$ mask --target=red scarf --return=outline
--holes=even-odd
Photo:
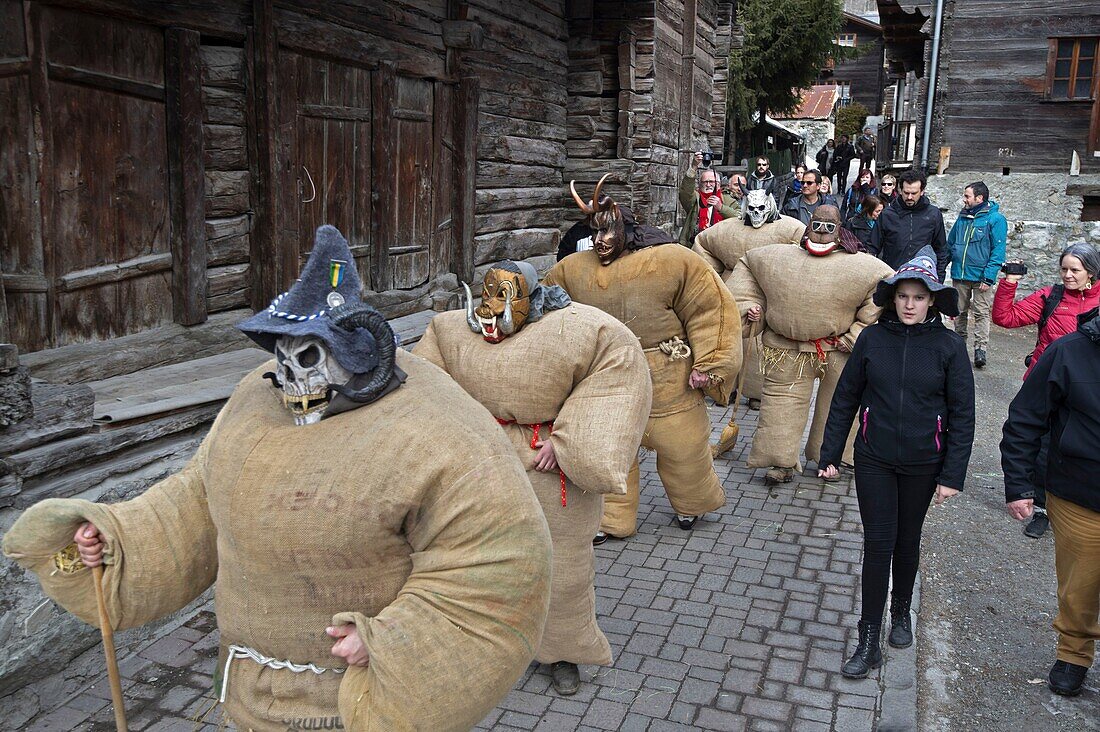
[[[699,208],[698,231],[702,231],[724,219],[720,212],[718,207],[708,207],[705,200],[709,196],[699,191]],[[717,195],[721,200],[721,194],[717,191],[711,195]]]

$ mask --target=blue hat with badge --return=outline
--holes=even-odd
[[[904,264],[890,277],[879,282],[873,297],[874,303],[881,307],[887,306],[893,299],[897,284],[902,280],[913,279],[921,281],[932,293],[934,307],[941,313],[950,317],[959,316],[958,294],[955,288],[941,283],[937,275],[937,257],[931,245],[925,245],[910,262]]]
[[[322,225],[316,232],[314,246],[300,277],[291,288],[274,299],[268,308],[238,324],[237,328],[267,351],[274,352],[276,340],[284,336],[315,336],[324,341],[339,364],[353,374],[363,374],[373,371],[379,365],[379,350],[376,338],[367,328],[338,325],[341,305],[370,309],[359,297],[362,285],[347,241],[333,225]]]

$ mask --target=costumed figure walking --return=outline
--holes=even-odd
[[[877,283],[894,272],[880,260],[859,251],[859,241],[842,227],[838,208],[823,204],[815,210],[799,247],[772,245],[748,251],[726,281],[742,313],[744,337],[762,336],[762,366],[764,378],[760,416],[747,464],[752,468],[768,467],[764,482],[770,485],[792,481],[795,470],[801,471],[800,445],[809,412],[815,381],[819,381],[817,399],[805,452],[808,459],[817,462],[832,394],[859,332],[877,320],[882,309],[872,301]],[[844,450],[844,464],[852,465],[852,432]]]
[[[525,466],[550,528],[553,550],[550,612],[535,660],[551,666],[552,684],[560,695],[576,694],[580,681],[578,664],[609,665],[612,661],[609,643],[597,624],[594,586],[595,568],[592,538],[599,529],[605,492],[624,494],[650,410],[651,391],[645,357],[634,335],[616,319],[595,308],[571,302],[561,287],[539,285],[535,269],[529,263],[505,261],[490,268],[483,279],[480,305],[475,309],[467,287],[467,312],[451,311],[434,317],[414,353],[440,366],[498,419]]]
[[[89,565],[105,564],[106,606],[114,629],[139,626],[177,611],[215,584],[220,642],[219,697],[227,717],[238,729],[466,730],[485,717],[526,669],[540,644],[549,602],[551,560],[549,531],[522,464],[492,416],[438,368],[397,348],[393,332],[379,313],[359,300],[361,285],[348,244],[334,227],[322,226],[299,281],[267,309],[237,326],[276,358],[241,381],[188,466],[135,499],[108,506],[74,499],[48,499],[29,508],[3,539],[4,553],[38,576],[47,594],[84,621],[94,623],[97,611]]]
[[[696,237],[693,249],[724,278],[731,273],[740,259],[750,250],[772,244],[800,244],[806,227],[800,220],[780,214],[775,198],[761,189],[748,192],[742,200],[741,218],[728,219],[702,232]],[[743,363],[739,379],[738,395],[747,398],[750,409],[759,410],[763,379],[760,367],[760,336],[743,339]],[[739,430],[734,409],[730,420],[712,451],[714,457],[720,456],[735,444]]]
[[[597,232],[593,249],[559,261],[543,281],[545,285],[561,285],[574,301],[596,307],[623,322],[639,340],[647,358],[653,389],[652,407],[641,445],[656,451],[657,469],[681,529],[692,529],[700,516],[723,506],[727,497],[714,470],[709,445],[710,424],[703,393],[723,405],[728,404],[741,363],[740,325],[734,301],[714,271],[696,253],[679,246],[659,246],[673,240],[658,228],[636,224],[629,209],[599,195],[605,176],[599,182],[590,203],[582,200],[571,183],[574,198]],[[639,472],[636,464],[631,472],[626,496],[607,495],[598,543],[609,535],[623,537],[635,534],[639,501]]]

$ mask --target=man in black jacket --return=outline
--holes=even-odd
[[[840,140],[836,147],[833,163],[833,173],[836,177],[836,187],[835,192],[838,197],[843,196],[847,186],[847,180],[850,168],[850,163],[856,156],[856,150],[849,140],[848,135],[841,135]]]
[[[868,251],[896,269],[913,258],[925,246],[932,246],[937,258],[937,274],[941,282],[944,281],[950,256],[942,214],[924,194],[927,178],[920,170],[908,169],[899,176],[900,190],[897,198],[882,212],[872,233]]]
[[[1094,659],[1095,643],[1100,636],[1100,415],[1100,310],[1094,309],[1079,316],[1078,331],[1060,338],[1045,350],[1010,406],[1000,446],[1008,512],[1020,521],[1031,517],[1035,492],[1030,477],[1043,434],[1050,430],[1050,443],[1045,480],[1048,514],[1054,531],[1059,613],[1052,626],[1059,632],[1057,658],[1048,675],[1048,686],[1057,694],[1072,696],[1080,693],[1086,674]]]

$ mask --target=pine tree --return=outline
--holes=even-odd
[[[743,28],[744,40],[741,47],[733,49],[730,56],[728,106],[730,121],[736,128],[747,129],[766,115],[779,116],[794,112],[800,104],[800,90],[811,87],[829,59],[844,60],[859,54],[855,50],[838,46],[836,40],[843,23],[843,0],[742,0],[737,5],[737,20]]]

